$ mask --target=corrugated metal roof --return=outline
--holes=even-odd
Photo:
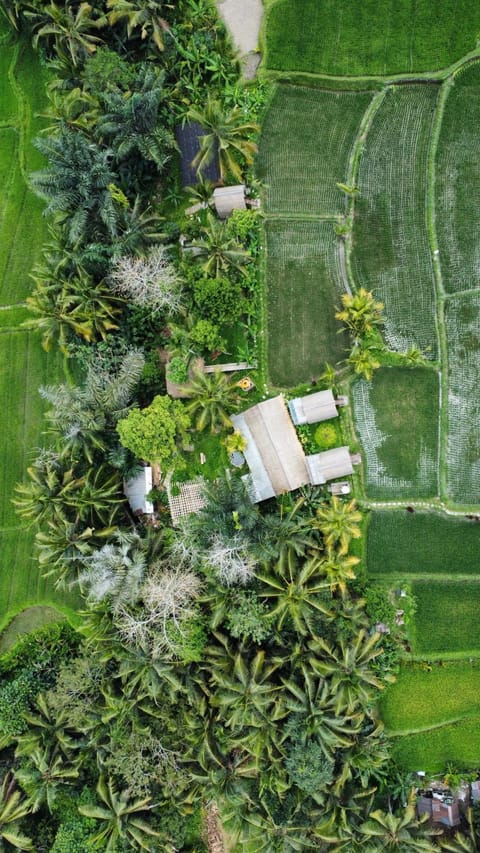
[[[154,511],[154,507],[152,503],[146,499],[146,495],[152,490],[152,467],[146,466],[134,477],[124,482],[124,492],[131,508],[134,513],[152,514]]]
[[[315,454],[306,457],[306,463],[310,477],[310,481],[312,485],[321,485],[331,480],[346,476],[353,474],[353,467],[350,452],[348,446],[343,446]]]
[[[315,423],[337,417],[338,413],[333,393],[331,390],[324,390],[298,398],[289,401],[289,407],[294,423],[298,424],[311,423]]]

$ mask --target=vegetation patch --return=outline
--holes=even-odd
[[[291,386],[318,376],[322,372],[325,362],[335,363],[343,357],[346,349],[346,337],[339,333],[340,325],[335,319],[332,307],[338,301],[343,288],[338,242],[331,222],[271,221],[266,224],[267,252],[267,318],[268,340],[268,373],[273,386]]]
[[[257,165],[257,174],[265,183],[265,206],[268,213],[300,213],[322,215],[339,215],[345,211],[344,195],[335,184],[346,179],[349,156],[363,115],[372,97],[372,92],[334,92],[298,86],[278,85],[264,121]]]
[[[441,727],[427,733],[423,732],[393,739],[391,749],[392,757],[403,770],[414,772],[421,769],[431,773],[442,773],[449,764],[466,770],[478,768],[480,760],[480,742],[478,736],[480,717],[476,717]]]
[[[368,497],[383,498],[400,498],[429,497],[438,494],[437,476],[438,462],[438,408],[439,382],[437,372],[427,368],[411,368],[394,367],[378,369],[371,382],[360,380],[351,387],[356,427],[363,447],[366,465],[365,476],[366,490]]]
[[[422,655],[465,652],[465,654],[480,651],[480,638],[478,630],[478,615],[480,611],[480,583],[471,581],[446,581],[433,583],[429,580],[412,582],[411,589],[417,601],[417,610],[415,618],[415,628],[412,646],[414,652]]]
[[[368,571],[370,576],[387,575],[396,576],[400,578],[407,574],[446,575],[480,574],[480,525],[474,521],[435,513],[408,512],[401,511],[376,511],[371,514],[367,535],[367,555]]]
[[[354,219],[352,265],[356,284],[372,291],[385,305],[385,336],[389,348],[401,352],[415,346],[435,358],[438,347],[434,312],[435,296],[432,261],[426,226],[425,209],[428,156],[432,126],[439,87],[427,84],[399,86],[388,89],[369,130],[361,160],[358,178],[359,195],[355,204],[356,215]]]
[[[352,3],[345,0],[277,0],[269,11],[266,30],[267,67],[272,70],[313,72],[344,76],[386,74],[434,70],[446,67],[475,47],[475,38],[480,26],[480,10],[467,0],[447,0],[434,4],[429,0],[382,0],[364,0]]]
[[[462,295],[446,303],[445,316],[449,358],[448,371],[448,432],[447,455],[447,493],[451,500],[461,504],[478,504],[480,500],[480,400],[478,394],[478,360],[480,349],[480,296],[479,292]]]
[[[3,632],[0,638],[0,654],[2,654],[15,644],[19,636],[35,631],[50,623],[60,621],[65,618],[63,614],[54,607],[38,605],[36,606],[28,607],[15,616]]]
[[[480,175],[477,167],[478,127],[480,120],[480,64],[473,64],[468,66],[455,77],[446,101],[437,149],[435,189],[437,238],[439,247],[443,283],[447,291],[452,292],[478,287],[480,264],[478,241],[473,237],[480,231]]]

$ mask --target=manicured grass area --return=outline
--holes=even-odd
[[[365,485],[367,496],[374,498],[406,498],[435,496],[438,492],[437,474],[438,468],[438,429],[439,381],[437,372],[428,368],[379,368],[370,384],[361,379],[352,386],[352,399],[357,432],[363,447],[365,462]]]
[[[33,606],[26,609],[14,617],[7,627],[0,636],[0,655],[13,646],[20,635],[37,630],[47,624],[60,621],[65,618],[63,613],[53,607],[47,606]]]
[[[451,500],[464,505],[480,503],[480,401],[479,392],[480,322],[480,295],[478,292],[459,296],[446,302],[445,314],[448,348],[448,433],[447,456],[447,493]]]
[[[432,70],[446,67],[474,48],[480,25],[480,6],[467,0],[406,0],[284,0],[278,0],[272,4],[268,15],[266,31],[266,62],[268,68],[278,70],[298,70],[336,75],[369,75]]]
[[[289,388],[302,381],[308,381],[322,373],[326,361],[334,364],[345,356],[346,340],[343,334],[338,334],[339,325],[335,319],[333,306],[339,303],[343,285],[340,265],[339,244],[331,222],[271,221],[266,224],[267,281],[268,372],[271,384]]]
[[[336,182],[346,182],[348,159],[363,115],[372,97],[372,92],[330,92],[298,86],[280,85],[277,89],[264,121],[257,164],[257,174],[265,183],[265,206],[267,213],[299,213],[325,215],[339,215],[345,211],[345,196],[336,186]]]
[[[382,695],[380,702],[381,716],[389,733],[393,734],[431,727],[456,720],[461,717],[480,715],[480,663],[471,664],[466,662],[448,662],[442,665],[433,663],[430,671],[418,664],[402,666],[395,683],[387,688]]]
[[[444,111],[436,157],[436,225],[443,281],[447,292],[477,288],[480,274],[480,259],[478,241],[472,237],[480,232],[480,172],[478,168],[478,159],[480,144],[478,129],[480,122],[480,63],[468,66],[454,78],[454,84],[449,92]]]
[[[471,574],[480,576],[480,524],[461,518],[431,513],[416,512],[413,514],[402,511],[376,511],[371,514],[367,534],[367,561],[369,576],[390,575],[402,578],[410,573],[436,575],[445,574],[449,576]]]
[[[468,581],[444,581],[444,582],[425,580],[411,583],[412,592],[417,601],[417,611],[415,616],[412,640],[412,648],[414,653],[428,658],[429,654],[480,652],[480,633],[478,629],[480,608],[480,582]]]
[[[385,337],[390,348],[402,352],[414,345],[427,352],[430,358],[435,358],[438,350],[435,320],[435,292],[431,254],[427,233],[425,210],[428,150],[438,92],[437,85],[400,85],[388,90],[374,118],[366,139],[357,181],[360,193],[356,202],[353,235],[352,269],[357,286],[364,286],[385,303]]]

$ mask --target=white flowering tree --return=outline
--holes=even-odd
[[[170,314],[176,314],[182,306],[182,289],[177,271],[167,256],[165,246],[156,246],[144,257],[123,256],[117,259],[109,276],[109,285],[115,293],[134,305],[149,308],[154,312],[166,311]]]

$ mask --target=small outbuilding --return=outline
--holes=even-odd
[[[332,480],[351,475],[353,474],[353,465],[351,455],[348,446],[343,446],[315,454],[306,457],[306,463],[309,475],[309,480],[312,485],[322,485]]]
[[[292,399],[288,403],[289,410],[294,424],[298,425],[315,423],[334,418],[338,416],[337,406],[332,390],[324,390],[308,395]]]
[[[229,217],[235,209],[246,210],[246,189],[244,184],[225,187],[217,187],[214,191],[213,198],[217,214],[220,219],[225,219]]]
[[[124,492],[134,515],[150,515],[154,513],[154,507],[152,502],[147,500],[147,496],[152,489],[153,483],[151,466],[146,466],[141,469],[137,475],[124,482]]]

